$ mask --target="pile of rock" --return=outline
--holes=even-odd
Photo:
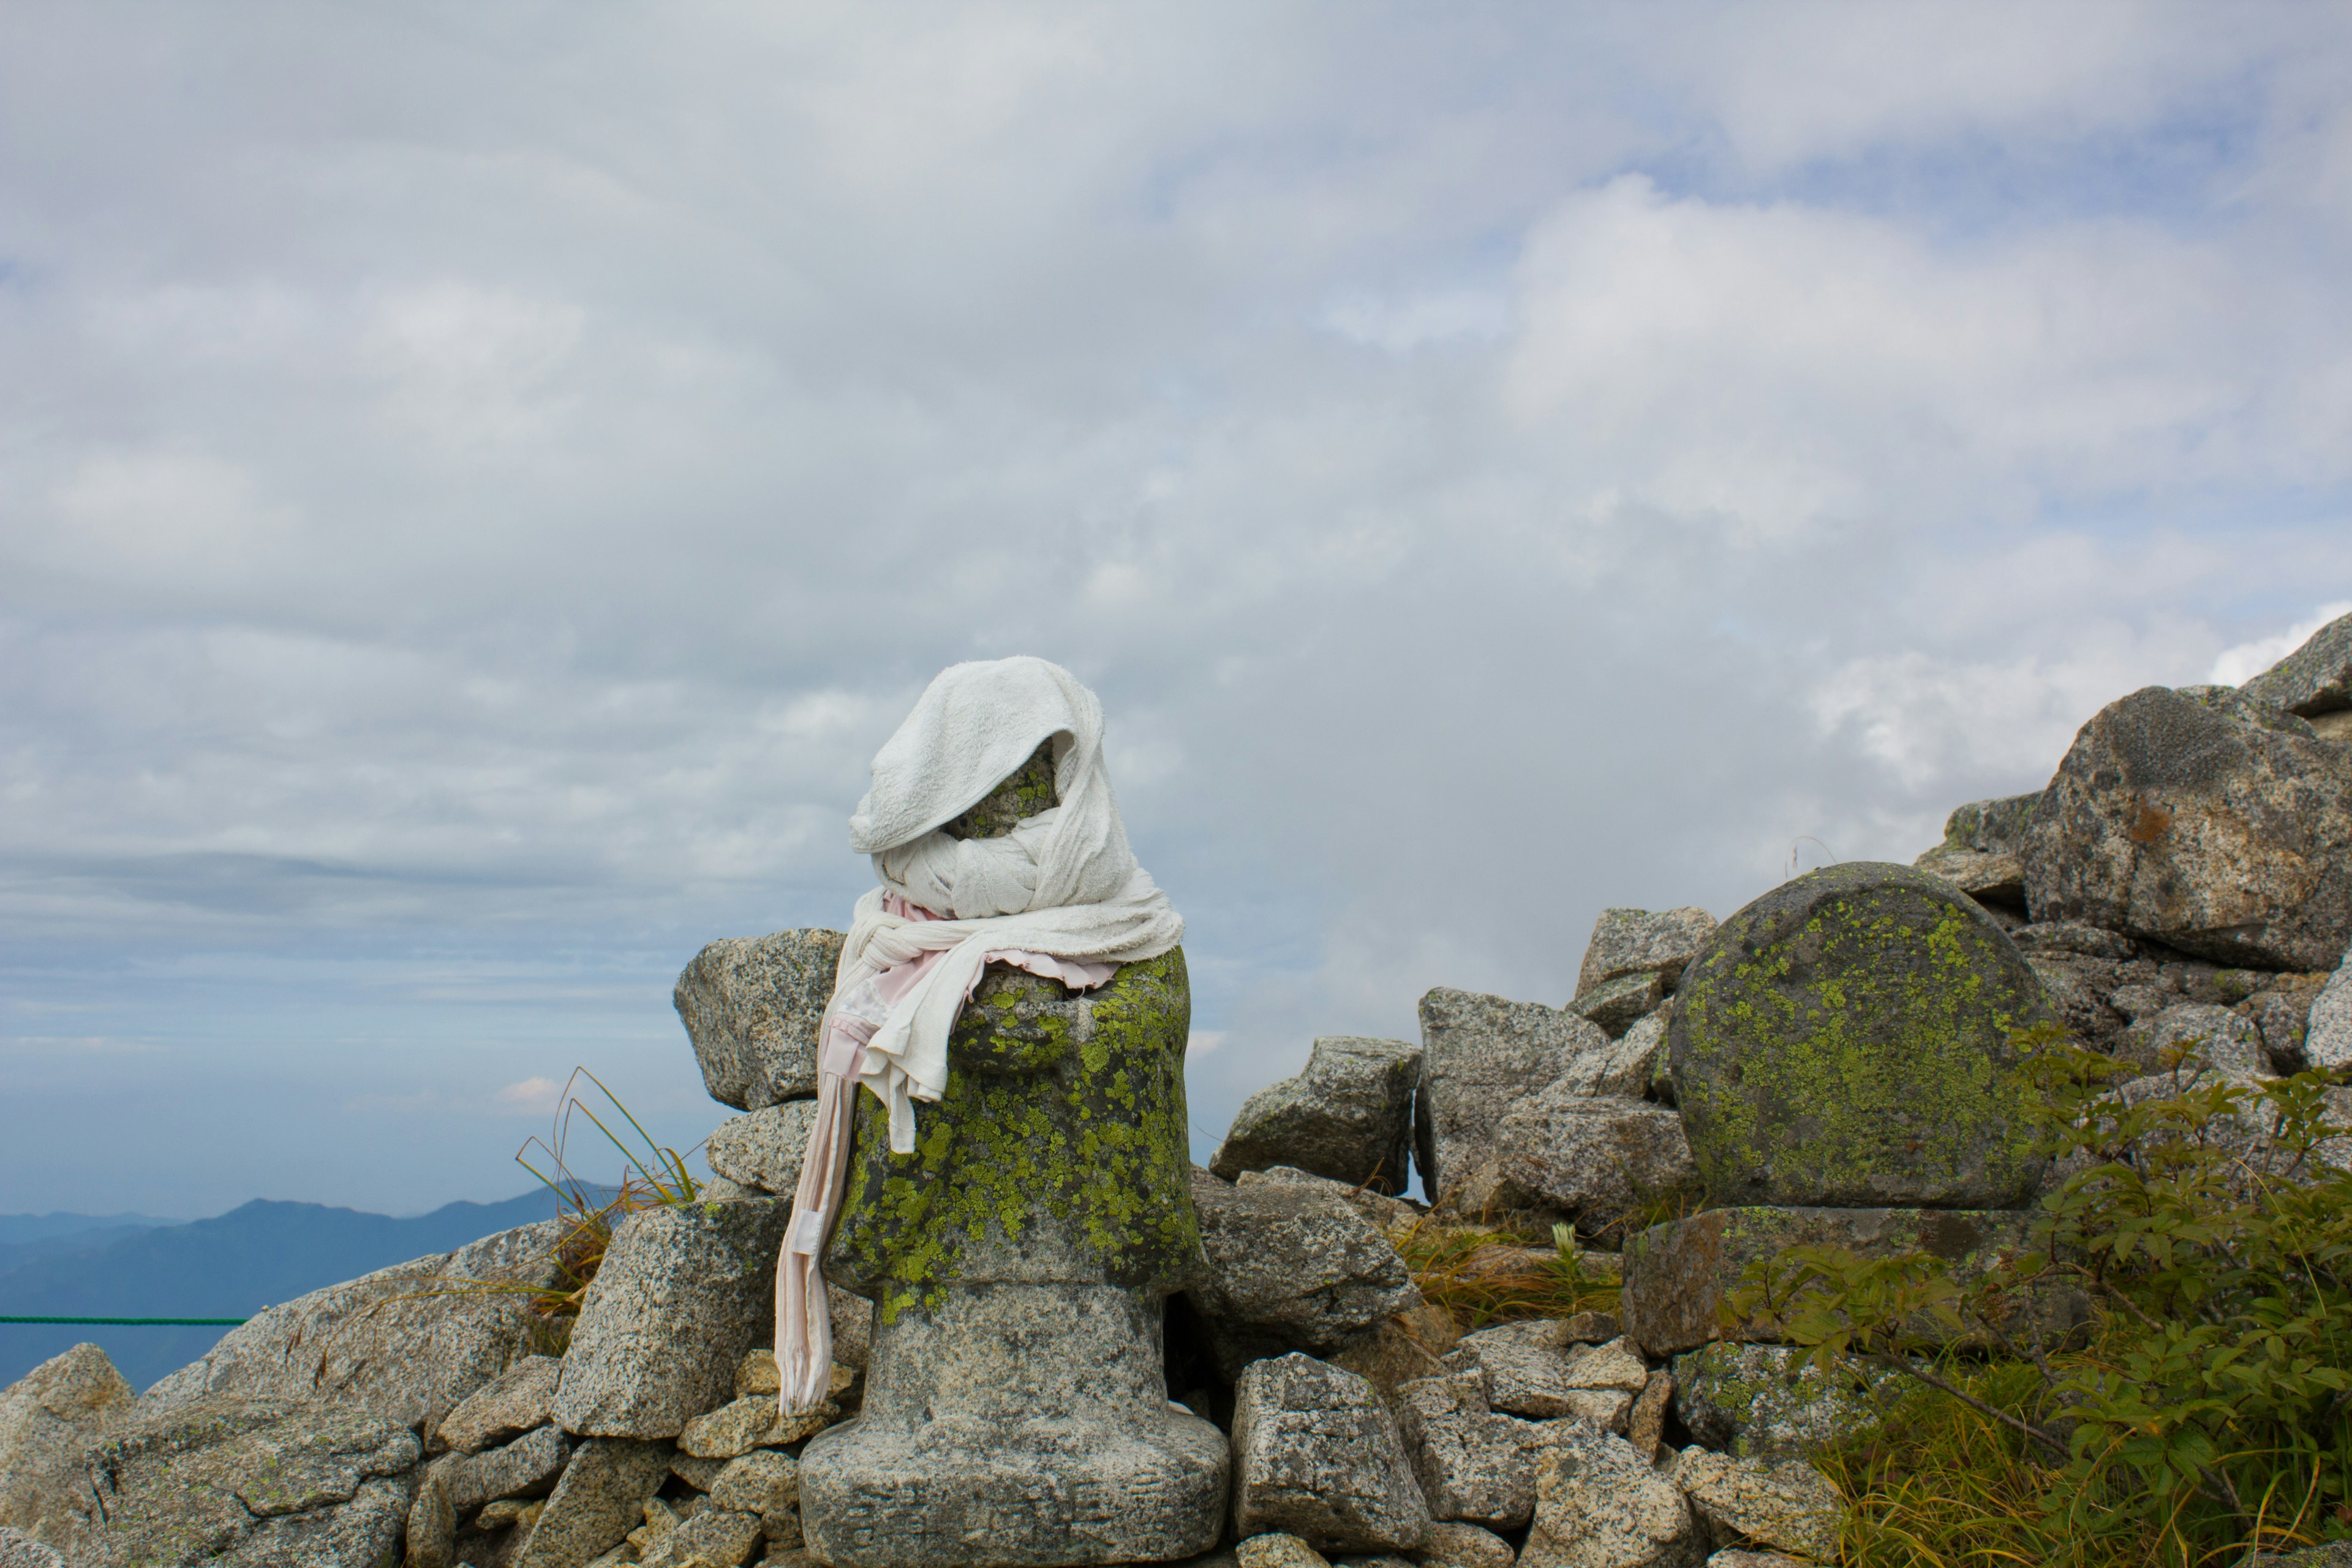
[[[1318,1039],[1300,1075],[1251,1097],[1191,1192],[1202,1258],[1165,1319],[1166,1393],[1216,1426],[1231,1451],[1223,1547],[1197,1562],[1254,1568],[1790,1564],[1832,1555],[1840,1503],[1805,1456],[1880,1418],[1884,1380],[1828,1381],[1762,1321],[1727,1321],[1727,1293],[1747,1264],[1797,1241],[1941,1257],[1965,1277],[2017,1250],[2050,1173],[2025,1146],[2016,1035],[2045,1020],[2151,1069],[2127,1094],[2169,1089],[2178,1047],[2207,1071],[2245,1080],[2352,1060],[2352,616],[2244,688],[2135,692],[2094,718],[2042,793],[1963,806],[1916,866],[1841,865],[1780,886],[1719,924],[1701,910],[1604,911],[1564,1006],[1435,988],[1420,1002],[1420,1040]],[[782,1226],[812,1121],[817,1030],[843,938],[812,930],[710,944],[681,974],[675,998],[709,1093],[739,1112],[711,1135],[705,1201],[638,1212],[618,1227],[567,1341],[551,1337],[520,1292],[552,1282],[556,1227],[528,1226],[276,1307],[135,1400],[94,1346],[76,1347],[0,1395],[0,1567],[209,1562],[492,1568],[731,1568],[802,1561],[824,1534],[816,1456],[803,1536],[802,1447],[830,1425],[887,1402],[862,1386],[873,1309],[836,1288],[834,1401],[806,1418],[779,1417],[770,1304]],[[1572,1226],[1622,1285],[1618,1309],[1477,1327],[1424,1299],[1400,1250],[1447,1227],[1543,1228]],[[2059,1289],[2011,1300],[2005,1333],[2064,1334],[2084,1303]],[[1077,1521],[1117,1499],[1056,1500]],[[1491,1245],[1539,1272],[1545,1254]],[[985,1557],[983,1529],[952,1560]]]

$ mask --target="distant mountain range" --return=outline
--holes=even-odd
[[[454,1203],[423,1215],[399,1218],[311,1204],[256,1200],[218,1217],[180,1224],[136,1215],[0,1215],[0,1314],[157,1317],[250,1317],[264,1308],[396,1263],[439,1252],[556,1213],[553,1196],[543,1188],[498,1204]],[[143,1388],[205,1353],[227,1329],[0,1324],[0,1387],[79,1342],[97,1342],[134,1387]]]

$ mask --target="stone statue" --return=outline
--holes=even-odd
[[[1209,1551],[1218,1538],[1227,1486],[1227,1441],[1212,1424],[1169,1402],[1162,1352],[1162,1304],[1202,1267],[1192,1201],[1183,1068],[1189,1028],[1189,987],[1181,947],[1115,965],[1102,984],[1083,990],[1002,962],[989,962],[947,1037],[947,1081],[939,1100],[917,1107],[911,1152],[894,1152],[890,1113],[871,1088],[858,1089],[839,1210],[822,1258],[824,1275],[877,1304],[862,1413],[811,1440],[800,1465],[801,1504],[811,1552],[838,1568],[926,1568],[944,1564],[1087,1564],[1173,1560]],[[937,830],[958,841],[998,838],[1059,805],[1055,763],[1068,737],[1048,741],[990,793]]]

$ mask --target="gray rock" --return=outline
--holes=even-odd
[[[1467,1335],[1444,1360],[1448,1371],[1475,1368],[1489,1409],[1539,1420],[1577,1415],[1603,1429],[1623,1432],[1634,1398],[1646,1384],[1647,1373],[1640,1355],[1622,1338],[1596,1347],[1565,1342],[1558,1321],[1509,1324]]]
[[[2242,689],[2251,697],[2306,719],[2352,709],[2352,614],[2333,620],[2276,666],[2245,682]]]
[[[2246,1016],[2255,1027],[2264,1058],[2273,1073],[2284,1077],[2305,1070],[2309,1066],[2305,1048],[2311,1002],[2275,993],[2248,1002]]]
[[[2053,953],[2067,953],[2084,957],[2120,962],[2134,958],[2138,951],[2137,944],[2125,935],[2078,921],[2060,920],[2030,923],[2008,932],[2013,944],[2022,952],[2035,956]]]
[[[1639,1205],[1697,1189],[1698,1179],[1681,1114],[1638,1099],[1581,1098],[1563,1093],[1558,1083],[1543,1094],[1515,1108],[1503,1121],[1497,1134],[1503,1190],[1517,1200],[1510,1206],[1539,1207],[1563,1213],[1588,1233],[1599,1232]]]
[[[1706,1560],[1706,1568],[1814,1568],[1810,1561],[1774,1551],[1752,1551],[1741,1548],[1728,1548],[1713,1552]]]
[[[2228,1009],[2207,1004],[2186,1004],[2167,1008],[2157,1015],[2145,1028],[2145,1042],[2137,1054],[2153,1062],[2163,1062],[2171,1051],[2193,1051],[2214,1070],[2234,1077],[2270,1076],[2257,1028],[2250,1020]]]
[[[748,1112],[816,1093],[817,1033],[835,977],[845,935],[835,931],[812,929],[782,931],[757,939],[729,939],[709,943],[683,969],[674,992],[674,1003],[693,1047],[709,1094],[720,1102]]]
[[[793,1100],[726,1121],[710,1136],[706,1146],[706,1161],[717,1174],[752,1192],[790,1197],[797,1189],[803,1155],[815,1114],[814,1100]]]
[[[1591,1435],[1597,1430],[1577,1417],[1537,1421],[1495,1413],[1487,1406],[1478,1373],[1467,1372],[1407,1384],[1398,1390],[1398,1422],[1423,1497],[1433,1517],[1509,1531],[1528,1524],[1535,1510],[1537,1458],[1543,1451]]]
[[[931,1311],[911,1307],[877,1327],[861,1415],[817,1436],[800,1455],[801,1516],[811,1552],[820,1560],[895,1568],[955,1563],[1055,1563],[1091,1555],[1110,1563],[1160,1561],[1194,1555],[1214,1545],[1224,1512],[1228,1461],[1225,1436],[1208,1422],[1168,1405],[1159,1302],[1111,1285],[989,1280],[970,1275]],[[965,1268],[992,1268],[966,1255]]]
[[[1692,1350],[1717,1339],[1776,1339],[1776,1326],[1761,1321],[1729,1326],[1723,1321],[1723,1300],[1749,1263],[1796,1245],[1837,1247],[1868,1258],[1919,1251],[1945,1261],[1962,1284],[2028,1248],[2034,1211],[1751,1207],[1713,1209],[1641,1232],[1625,1242],[1620,1306],[1626,1332],[1655,1356]],[[2088,1306],[2080,1292],[2062,1282],[2014,1291],[2004,1331],[2021,1342],[2029,1335],[2062,1336],[2087,1319]],[[1906,1327],[1922,1342],[1977,1345],[1984,1336],[1965,1332],[1957,1338],[1923,1316]]]
[[[405,1552],[403,1568],[449,1568],[456,1560],[455,1538],[458,1511],[451,1484],[457,1468],[464,1463],[465,1456],[446,1454],[426,1466],[414,1492],[405,1524]]]
[[[777,1201],[663,1206],[634,1213],[617,1228],[583,1303],[563,1363],[554,1416],[566,1431],[586,1436],[674,1438],[689,1419],[729,1399],[738,1364],[772,1320],[775,1268],[790,1205]]]
[[[1329,1562],[1306,1542],[1286,1532],[1271,1531],[1239,1542],[1234,1549],[1234,1556],[1240,1568],[1330,1568]]]
[[[1801,1460],[1763,1461],[1714,1454],[1694,1446],[1678,1454],[1669,1472],[1673,1483],[1683,1491],[1715,1547],[1758,1545],[1825,1561],[1834,1556],[1843,1504],[1837,1491]]]
[[[517,1294],[472,1289],[486,1281],[546,1287],[559,1277],[554,1253],[563,1233],[562,1222],[549,1220],[499,1233],[447,1254],[426,1257],[274,1306],[223,1336],[203,1358],[160,1381],[139,1397],[141,1415],[157,1415],[214,1394],[299,1400],[331,1399],[356,1404],[404,1426],[431,1430],[461,1400],[541,1347],[544,1328]]]
[[[1508,1542],[1484,1527],[1454,1521],[1433,1521],[1419,1556],[1425,1568],[1513,1568],[1517,1554]]]
[[[467,1512],[488,1501],[539,1495],[551,1485],[569,1459],[571,1447],[561,1428],[544,1426],[501,1447],[466,1457],[451,1468],[451,1500],[457,1512]]]
[[[2309,1008],[2307,1027],[2303,1045],[2303,1056],[2310,1067],[2338,1074],[2352,1067],[2352,952],[2348,952]]]
[[[356,1406],[211,1395],[137,1416],[89,1453],[83,1484],[76,1489],[74,1540],[56,1543],[79,1568],[118,1568],[201,1561],[249,1568],[289,1563],[386,1564],[396,1553],[421,1447],[413,1431]]]
[[[1302,1073],[1255,1093],[1243,1104],[1209,1168],[1230,1182],[1243,1172],[1281,1165],[1389,1194],[1402,1193],[1408,1178],[1413,1099],[1421,1070],[1422,1048],[1407,1042],[1349,1037],[1318,1037]]]
[[[1675,1390],[1674,1376],[1664,1369],[1650,1372],[1628,1417],[1624,1435],[1628,1443],[1645,1461],[1654,1459],[1661,1442]]]
[[[837,1406],[826,1400],[811,1410],[784,1415],[777,1394],[763,1394],[737,1398],[717,1409],[688,1420],[677,1441],[680,1449],[697,1458],[731,1459],[761,1447],[779,1447],[804,1439],[827,1426],[841,1414]]]
[[[832,1322],[834,1361],[836,1364],[862,1373],[867,1366],[872,1341],[875,1309],[871,1300],[856,1295],[828,1280],[825,1287]]]
[[[1544,1455],[1538,1462],[1536,1512],[1521,1562],[1528,1568],[1690,1568],[1704,1557],[1705,1542],[1681,1491],[1619,1437],[1588,1432]]]
[[[1622,1035],[1636,1020],[1656,1010],[1665,996],[1664,985],[1657,973],[1643,973],[1618,976],[1577,997],[1570,1005],[1570,1010],[1600,1027],[1612,1040]]]
[[[1394,1420],[1366,1379],[1295,1353],[1248,1365],[1236,1388],[1232,1437],[1234,1527],[1243,1537],[1271,1530],[1287,1531],[1327,1552],[1409,1550],[1421,1546],[1430,1521]]]
[[[2029,901],[2036,921],[2079,919],[2227,963],[2265,969],[2314,969],[2333,962],[2352,942],[2352,752],[2338,745],[2219,710],[2180,692],[2150,687],[2112,704],[2085,725],[2062,764],[2028,834]]]
[[[766,1516],[793,1510],[799,1501],[797,1463],[791,1456],[763,1449],[727,1461],[708,1489],[713,1506]]]
[[[2218,1079],[2247,1090],[2236,1110],[2219,1113],[2204,1122],[2196,1134],[2200,1140],[2231,1157],[2231,1165],[2226,1175],[2231,1188],[2242,1197],[2250,1194],[2258,1179],[2311,1178],[2325,1174],[2330,1169],[2352,1169],[2352,1134],[2322,1139],[2312,1147],[2306,1161],[2276,1138],[2276,1110],[2259,1092],[2260,1081],[2250,1077],[2185,1068],[2125,1081],[2114,1088],[2113,1094],[2128,1107],[2175,1098],[2186,1091],[2209,1088]],[[2337,1128],[2352,1127],[2352,1088],[2336,1087],[2325,1090],[2321,1110],[2326,1121]],[[2147,1135],[2152,1142],[2167,1136],[2158,1131]]]
[[[757,1515],[712,1507],[694,1514],[656,1550],[641,1559],[646,1568],[665,1568],[698,1560],[718,1568],[742,1568],[766,1534]]]
[[[1826,1444],[1875,1430],[1882,1421],[1881,1397],[1900,1387],[1900,1374],[1881,1369],[1861,1378],[1849,1373],[1830,1379],[1809,1362],[1810,1352],[1797,1346],[1717,1343],[1675,1358],[1675,1409],[1696,1443],[1738,1458],[1801,1457]]]
[[[1677,1100],[1694,1161],[1714,1201],[1736,1204],[2011,1207],[2031,1202],[2046,1162],[2032,1154],[2014,1031],[2049,1016],[2042,984],[1982,908],[1923,872],[1890,864],[1852,862],[1805,874],[1762,896],[1727,921],[1683,977],[1668,1041]]]
[[[67,1495],[81,1475],[83,1452],[112,1426],[130,1416],[134,1393],[99,1346],[83,1342],[45,1362],[0,1394],[0,1526],[15,1527],[41,1539],[69,1540],[76,1516],[67,1505]]]
[[[1331,1364],[1365,1378],[1391,1407],[1402,1384],[1444,1373],[1442,1360],[1460,1338],[1460,1329],[1449,1310],[1426,1303],[1384,1320],[1327,1356]]]
[[[44,1542],[13,1527],[0,1525],[0,1568],[71,1568],[66,1559]]]
[[[507,1568],[582,1568],[617,1545],[643,1519],[645,1507],[668,1477],[672,1450],[669,1442],[605,1438],[583,1443],[511,1558]]]
[[[1439,987],[1423,995],[1419,1007],[1424,1048],[1423,1076],[1416,1105],[1416,1152],[1425,1190],[1433,1201],[1445,1199],[1450,1188],[1466,1187],[1498,1159],[1494,1134],[1504,1116],[1522,1100],[1533,1098],[1566,1073],[1576,1058],[1605,1050],[1608,1041],[1598,1026],[1570,1011]]]
[[[1665,1047],[1672,1009],[1669,1005],[1636,1020],[1603,1054],[1600,1073],[1591,1091],[1596,1097],[1644,1099],[1665,1063]]]
[[[1261,1170],[1242,1171],[1234,1179],[1234,1185],[1246,1189],[1265,1183],[1310,1187],[1346,1203],[1385,1235],[1418,1222],[1427,1211],[1407,1199],[1385,1194],[1287,1166],[1276,1165]]]
[[[1628,974],[1656,973],[1664,990],[1674,991],[1685,966],[1713,934],[1716,923],[1707,911],[1692,906],[1659,912],[1625,908],[1606,909],[1598,918],[1580,968],[1576,994],[1581,998],[1605,984]]]
[[[462,1400],[442,1419],[428,1439],[428,1451],[448,1449],[467,1453],[503,1443],[550,1422],[562,1363],[556,1357],[534,1355],[524,1358]]]
[[[1194,1172],[1192,1194],[1208,1268],[1204,1278],[1186,1294],[1207,1326],[1223,1371],[1232,1378],[1250,1361],[1291,1351],[1330,1352],[1388,1318],[1421,1304],[1402,1258],[1387,1237],[1350,1205],[1313,1185],[1270,1183],[1231,1187],[1202,1172]]]
[[[2000,910],[2023,911],[2025,902],[2021,853],[2024,833],[2040,796],[2038,793],[1977,802],[1956,808],[1948,820],[1942,843],[1917,858],[1914,867],[1947,880],[1982,903]]]
[[[2030,966],[2043,985],[2047,1001],[2057,1021],[2071,1037],[2091,1049],[2110,1049],[2110,1042],[2126,1027],[2126,1017],[2113,1005],[2114,987],[2100,983],[2108,977],[2095,971],[2115,967],[2063,955],[2036,955],[2029,959]]]

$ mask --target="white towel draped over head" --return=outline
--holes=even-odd
[[[786,1411],[808,1409],[823,1399],[830,1369],[830,1324],[817,1264],[844,1190],[855,1087],[869,1088],[887,1109],[891,1150],[913,1152],[917,1100],[938,1101],[948,1085],[947,1037],[990,959],[1002,959],[1081,988],[1105,983],[1118,964],[1160,956],[1181,942],[1183,922],[1130,852],[1101,757],[1103,718],[1098,699],[1066,671],[1041,658],[1020,657],[952,666],[935,679],[873,763],[873,785],[851,819],[852,849],[870,855],[882,885],[859,899],[820,1033],[819,1100],[778,1280],[778,1352]],[[957,840],[938,830],[987,796],[1051,739],[1058,804],[996,838]],[[887,910],[887,893],[938,918],[914,920]]]

